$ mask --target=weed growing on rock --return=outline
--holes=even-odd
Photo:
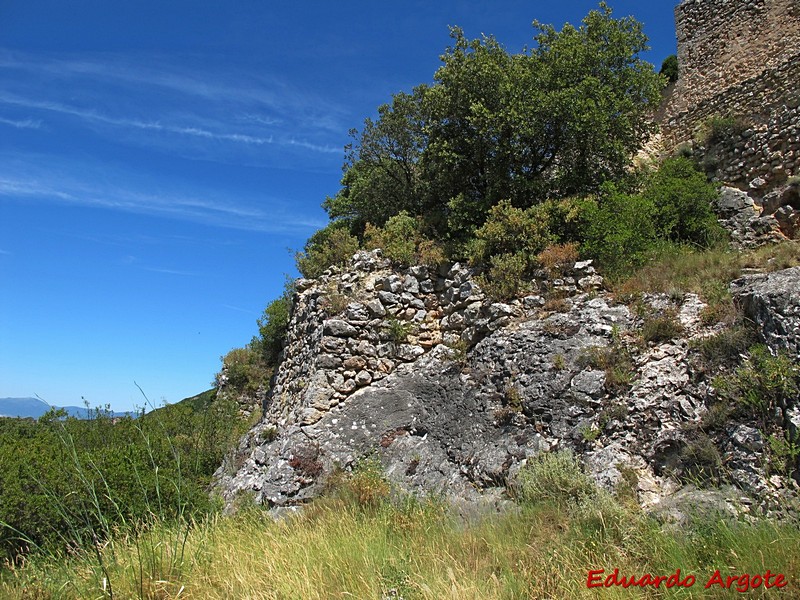
[[[505,401],[507,406],[516,412],[521,412],[523,408],[523,403],[522,396],[518,388],[513,385],[508,385],[505,390]]]
[[[758,337],[755,329],[750,322],[741,322],[714,335],[690,342],[690,348],[696,352],[696,366],[705,373],[711,374],[726,366],[730,367],[739,363],[743,354],[758,341]]]
[[[391,340],[396,343],[405,343],[409,335],[413,332],[414,328],[413,324],[395,319],[390,317],[385,323],[386,330]]]
[[[467,364],[467,354],[469,347],[468,343],[463,338],[459,338],[454,342],[447,344],[448,348],[451,350],[450,357],[454,361],[464,366]]]
[[[332,282],[327,285],[323,299],[325,313],[330,317],[342,314],[346,309],[351,300],[351,297],[338,291],[336,284]]]
[[[729,399],[740,406],[750,416],[758,419],[764,429],[768,430],[783,423],[775,423],[776,410],[780,413],[800,394],[800,367],[784,354],[772,356],[767,348],[761,344],[752,347],[746,360],[732,375],[716,377],[714,381],[714,386],[721,397]]]
[[[601,433],[601,429],[599,427],[594,427],[591,425],[584,425],[580,430],[581,435],[584,441],[589,442],[595,441],[599,437]]]
[[[613,343],[607,347],[594,346],[585,349],[580,356],[578,361],[581,366],[590,366],[604,371],[606,375],[605,386],[609,392],[616,393],[624,391],[632,383],[634,376],[634,366],[632,358],[627,349],[620,343]]]
[[[788,431],[786,436],[773,434],[768,436],[768,442],[770,450],[769,463],[769,468],[772,472],[789,477],[793,475],[800,467],[798,460],[800,457],[800,434],[796,433],[792,436]]]
[[[642,338],[646,342],[662,343],[673,339],[679,336],[683,333],[684,329],[677,317],[675,311],[666,311],[659,315],[654,315],[646,318],[642,327]]]
[[[718,481],[722,465],[722,461],[719,451],[711,438],[698,429],[689,441],[683,448],[680,455],[680,469],[679,478],[685,482],[705,483]]]
[[[711,117],[704,122],[698,135],[702,144],[708,147],[719,144],[723,142],[731,142],[745,131],[748,126],[743,117],[734,115],[721,116],[717,115]]]

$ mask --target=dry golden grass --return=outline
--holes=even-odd
[[[603,598],[728,598],[730,590],[703,591],[702,586],[716,568],[732,574],[764,572],[766,568],[789,575],[791,588],[753,591],[749,596],[794,598],[800,591],[796,578],[800,570],[800,530],[792,526],[727,524],[716,520],[701,523],[695,530],[667,531],[631,507],[616,502],[611,496],[580,487],[580,494],[568,501],[536,505],[523,503],[518,509],[466,521],[453,517],[442,502],[398,498],[379,485],[363,504],[352,491],[315,502],[300,515],[277,522],[259,508],[246,508],[230,518],[218,516],[192,526],[162,526],[137,538],[121,536],[102,550],[114,598],[177,599],[323,600],[333,598],[429,600],[452,599],[588,599],[600,596],[586,585],[589,569],[618,569],[626,575],[669,575],[677,569],[696,574],[698,583],[689,590],[614,587],[600,590]],[[0,582],[0,597],[12,599],[104,598],[103,577],[90,553],[68,559],[42,558],[6,573]],[[373,486],[375,479],[359,483]],[[185,545],[172,543],[185,537]]]
[[[752,251],[740,252],[720,248],[702,251],[681,247],[665,247],[664,252],[639,269],[630,277],[612,282],[612,288],[619,298],[626,300],[634,298],[642,294],[659,292],[679,296],[689,292],[699,294],[708,304],[702,318],[705,323],[724,322],[731,324],[738,317],[728,290],[729,282],[749,272],[769,272],[800,265],[800,242],[787,241],[780,244],[765,246]]]

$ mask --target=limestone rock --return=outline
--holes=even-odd
[[[731,290],[747,315],[758,325],[760,333],[769,347],[774,351],[783,350],[800,359],[800,266],[788,269],[767,274],[751,275],[734,281],[731,285]]]

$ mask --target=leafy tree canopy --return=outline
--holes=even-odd
[[[668,82],[674,82],[678,80],[679,76],[679,65],[677,56],[673,54],[667,57],[663,62],[659,73],[667,78]]]
[[[361,235],[367,222],[382,225],[401,210],[424,219],[442,239],[463,245],[485,221],[491,207],[503,200],[523,209],[552,198],[596,191],[603,182],[623,175],[631,156],[651,131],[648,115],[657,104],[664,79],[637,55],[647,47],[641,25],[631,18],[614,19],[605,3],[597,10],[590,12],[578,28],[567,24],[561,31],[536,22],[535,48],[511,55],[491,36],[469,41],[458,27],[451,30],[453,45],[444,52],[432,85],[395,95],[390,103],[379,108],[377,120],[367,119],[361,132],[352,132],[355,141],[348,149],[341,190],[324,204],[331,218],[345,221],[353,233]]]

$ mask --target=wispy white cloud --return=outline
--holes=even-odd
[[[0,255],[11,255],[11,253],[12,252],[1,249],[0,250]]]
[[[40,120],[27,119],[22,121],[18,120],[8,119],[0,117],[0,124],[2,124],[14,127],[18,129],[40,129],[42,126],[42,121]]]
[[[284,199],[207,189],[195,190],[175,182],[165,188],[163,184],[155,184],[126,172],[112,169],[104,165],[82,165],[78,168],[69,163],[60,163],[57,158],[33,155],[24,160],[0,158],[0,199],[4,197],[18,200],[53,202],[169,218],[225,228],[273,233],[306,233],[322,226],[324,220],[311,218],[296,209],[297,203]]]
[[[157,121],[146,121],[135,119],[110,117],[93,110],[86,110],[59,103],[43,101],[38,101],[0,92],[0,103],[25,107],[29,109],[38,109],[68,115],[82,119],[120,127],[126,127],[143,130],[158,131],[203,138],[213,140],[220,140],[257,145],[274,143],[271,136],[267,138],[238,133],[217,133],[197,127],[185,127],[167,124]],[[302,146],[311,149],[316,149],[312,143]],[[288,145],[298,145],[293,141],[289,141]],[[25,125],[15,125],[21,127]],[[323,149],[318,151],[328,151]]]
[[[290,150],[293,154],[342,154],[341,145],[351,118],[345,109],[312,92],[298,90],[284,81],[258,73],[227,70],[165,57],[132,57],[120,55],[80,56],[65,58],[27,54],[0,49],[0,104],[32,111],[44,111],[54,115],[51,127],[58,128],[57,116],[71,117],[115,141],[156,147],[172,151],[184,156],[193,152],[201,158],[214,160],[215,155],[230,162],[229,152],[218,143],[230,144],[250,153],[271,148],[276,161],[285,158],[274,152]],[[40,128],[42,121],[5,119],[0,122],[20,128]],[[119,137],[120,130],[139,136]]]
[[[239,307],[233,305],[223,304],[222,307],[231,310],[256,316],[260,313],[258,313],[254,311]]]

